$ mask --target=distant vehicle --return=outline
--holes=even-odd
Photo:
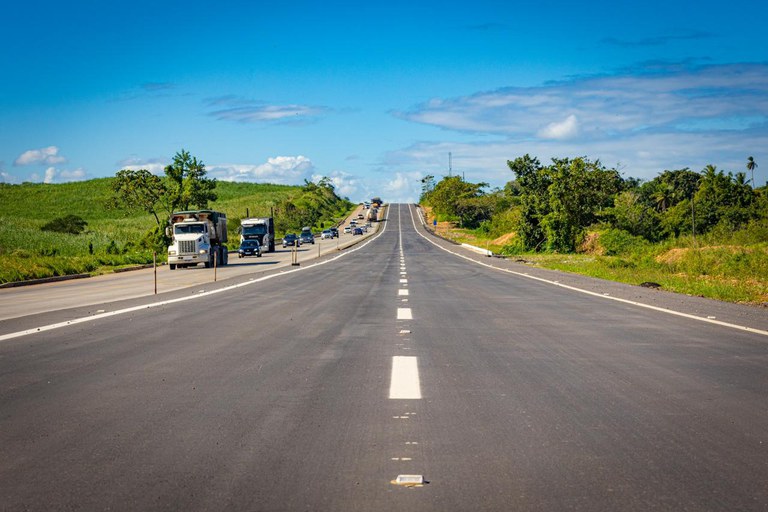
[[[337,238],[339,237],[339,233],[338,228],[334,227],[333,227],[329,229],[332,232],[333,236],[333,237]]]
[[[351,233],[352,229],[352,227],[351,226],[347,226],[345,227],[344,228],[344,233]]]
[[[238,257],[241,258],[247,256],[252,256],[261,257],[262,255],[261,246],[257,240],[253,239],[254,240],[246,240],[242,241],[238,250]]]
[[[299,237],[300,243],[303,244],[308,243],[313,244],[315,243],[314,239],[314,235],[310,232],[302,232]]]
[[[359,213],[357,216],[357,219],[362,220],[366,217],[364,215],[363,213]]]
[[[334,237],[333,232],[329,229],[325,229],[327,230],[323,230],[321,234],[321,239],[331,239]]]
[[[365,202],[364,205],[364,209],[369,209],[371,207],[371,203],[369,202]]]
[[[283,248],[290,246],[297,246],[297,247],[301,245],[301,241],[297,235],[293,233],[290,233],[285,235],[282,242]]]
[[[357,227],[352,230],[352,235],[362,235],[363,233],[363,232],[362,228],[358,227]]]
[[[241,220],[241,224],[239,228],[241,242],[247,240],[254,239],[258,240],[262,248],[268,252],[274,252],[275,248],[275,238],[274,221],[272,217],[265,217],[261,218],[246,218]]]

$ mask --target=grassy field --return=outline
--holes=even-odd
[[[466,243],[491,250],[496,254],[508,253],[507,257],[527,264],[631,284],[656,283],[664,290],[738,303],[768,305],[768,224],[757,222],[738,232],[716,231],[694,240],[691,236],[656,244],[652,244],[632,237],[620,236],[610,231],[595,231],[589,234],[579,252],[574,254],[532,253],[509,253],[510,245],[514,238],[514,233],[492,239],[480,232],[459,229],[449,222],[439,222],[436,231],[442,236],[460,243]]]
[[[85,273],[100,273],[112,271],[115,267],[152,263],[153,250],[141,247],[141,239],[156,226],[155,218],[148,214],[109,209],[105,207],[111,194],[109,177],[87,181],[62,184],[37,184],[27,183],[19,185],[0,184],[0,283],[4,283],[44,277]],[[218,200],[209,207],[227,213],[230,238],[236,243],[236,231],[240,218],[246,217],[246,212],[252,216],[267,216],[275,203],[299,192],[301,187],[265,184],[219,182],[217,188]],[[84,233],[75,235],[40,230],[45,223],[70,214],[76,215],[88,222]],[[164,261],[165,254],[161,253],[157,257]]]

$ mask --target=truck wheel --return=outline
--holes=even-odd
[[[175,270],[176,268],[176,264],[169,264],[170,271],[171,270]]]
[[[271,242],[269,245],[269,252],[275,252],[275,246],[274,242]]]
[[[228,251],[227,247],[223,246],[222,245],[221,251],[222,257],[221,259],[224,266],[228,265]]]

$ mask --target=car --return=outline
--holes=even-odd
[[[260,245],[258,241],[259,240],[249,239],[241,242],[238,251],[238,257],[241,258],[247,256],[252,256],[261,257],[262,253]]]
[[[357,227],[352,230],[352,235],[363,235],[363,231],[362,228],[358,227]]]
[[[329,229],[325,229],[327,230],[323,230],[321,234],[321,239],[330,239],[334,238],[333,232]]]
[[[364,215],[361,213],[360,213],[357,215],[357,219],[362,220],[364,219]]]
[[[282,242],[283,248],[290,246],[297,246],[297,247],[301,245],[301,240],[295,233],[290,233],[285,235]]]
[[[338,228],[334,227],[330,228],[330,230],[332,233],[334,238],[338,238],[339,237],[339,233]]]
[[[315,243],[314,239],[314,235],[310,232],[302,232],[300,236],[299,237],[300,244],[308,243],[313,244]]]
[[[346,226],[344,229],[344,233],[351,233],[352,229],[352,227],[350,226]]]

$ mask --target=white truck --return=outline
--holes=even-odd
[[[172,238],[172,243],[168,248],[168,261],[170,269],[174,270],[178,267],[195,266],[202,262],[207,268],[215,265],[220,266],[228,264],[228,252],[225,244],[227,240],[227,221],[226,214],[210,210],[175,211],[170,218],[170,226],[166,228],[166,234]]]
[[[262,218],[246,218],[241,220],[240,229],[240,243],[246,240],[257,239],[263,251],[271,252],[275,252],[275,238],[274,221],[272,217],[266,217]]]

